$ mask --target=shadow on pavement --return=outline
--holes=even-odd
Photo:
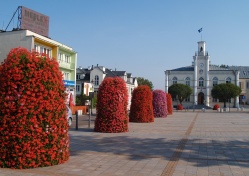
[[[164,158],[168,160],[172,159],[174,160],[178,160],[178,158],[172,158],[175,151],[179,146],[182,140],[175,139],[159,138],[155,139],[147,138],[139,138],[127,136],[115,136],[111,133],[104,134],[108,137],[99,136],[97,132],[96,135],[88,136],[70,136],[71,142],[71,155],[73,156],[83,152],[105,153],[107,154],[124,155],[128,156],[130,160],[141,160],[151,158]],[[182,147],[184,149],[177,151],[180,156],[181,160],[185,160],[192,163],[197,166],[202,167],[207,166],[227,164],[237,166],[249,167],[249,141],[241,141],[237,140],[233,141],[223,141],[208,139],[205,140],[201,139],[190,139],[186,141],[186,145]],[[93,130],[81,129],[81,131],[93,132]]]

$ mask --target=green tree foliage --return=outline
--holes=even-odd
[[[213,88],[211,92],[212,97],[215,98],[219,99],[220,102],[224,102],[224,107],[226,107],[226,102],[232,98],[236,98],[235,97],[240,95],[241,91],[242,91],[240,87],[230,83],[221,83],[223,84],[219,84],[214,87]]]
[[[139,77],[137,78],[138,86],[142,85],[146,85],[149,86],[149,87],[152,91],[154,87],[152,82],[147,79],[144,79],[143,77]]]
[[[86,94],[81,94],[83,95],[77,95],[76,98],[76,106],[84,106],[85,105],[85,101],[88,100],[90,100],[90,97],[85,95]]]
[[[183,100],[187,98],[190,98],[188,97],[192,94],[192,90],[190,86],[183,84],[174,84],[170,86],[168,90],[168,91],[172,96],[173,97],[177,97],[180,103],[181,105],[183,101]]]

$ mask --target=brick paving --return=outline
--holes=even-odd
[[[195,176],[249,176],[249,112],[232,110],[231,112],[225,112],[221,113],[211,110],[205,112],[197,111],[189,111],[176,112],[166,118],[155,118],[155,123],[129,123],[129,132],[125,133],[99,133],[93,132],[93,120],[90,129],[88,127],[88,116],[79,116],[79,129],[75,131],[75,121],[70,130],[70,147],[71,155],[69,161],[63,164],[49,167],[19,170],[2,168],[0,170],[0,176],[51,176],[55,175],[62,176],[66,175],[73,176],[81,175],[92,176],[127,176]]]

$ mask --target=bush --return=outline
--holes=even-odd
[[[65,101],[66,95],[64,85],[62,81],[62,74],[59,69],[58,63],[53,59],[48,58],[45,55],[41,56],[34,52],[31,53],[25,49],[21,48],[13,48],[10,52],[0,68],[0,141],[0,167],[17,168],[31,168],[55,165],[65,162],[69,159],[69,145],[68,126],[66,116],[66,108]]]
[[[140,86],[139,86],[133,90],[131,103],[130,114],[129,113],[130,118],[130,122],[144,122],[148,123],[149,122],[154,122],[154,118],[152,100],[152,93],[150,87],[146,85],[142,85]]]
[[[171,95],[168,93],[166,93],[167,101],[167,107],[168,113],[166,114],[170,115],[173,114],[173,110],[172,99]]]
[[[177,105],[177,110],[183,110],[184,109],[182,105],[180,104]]]
[[[153,108],[154,116],[157,117],[167,117],[167,101],[165,92],[161,90],[154,90],[153,93]]]
[[[219,104],[215,104],[213,108],[213,110],[218,110],[219,107],[220,109],[220,105]]]
[[[94,130],[97,132],[116,133],[123,132],[127,132],[128,130],[128,108],[127,110],[128,102],[128,94],[127,90],[126,85],[123,79],[119,77],[115,77],[113,78],[109,77],[109,78],[104,79],[99,88],[97,96],[97,113],[95,122],[95,126]]]

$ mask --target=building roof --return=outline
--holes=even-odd
[[[114,71],[111,69],[106,68],[102,66],[96,65],[98,66],[93,66],[92,64],[92,67],[87,68],[83,68],[81,67],[77,68],[77,73],[84,73],[85,75],[84,79],[81,80],[84,81],[90,81],[90,75],[91,71],[95,68],[97,68],[102,71],[103,71],[103,74],[106,74],[105,78],[110,77],[122,77],[127,76],[127,78],[132,78],[131,80],[129,79],[127,79],[127,83],[134,84],[137,78],[135,76],[134,78],[132,77],[132,73],[128,73],[125,71],[116,71],[116,70]]]
[[[229,66],[229,69],[232,70],[238,70],[239,72],[239,77],[243,79],[243,78],[246,79],[244,78],[249,78],[249,66]]]
[[[182,67],[170,70],[173,71],[194,71],[194,67],[192,66],[185,66],[187,67]]]
[[[90,75],[91,69],[85,68],[80,67],[80,68],[75,69],[77,70],[77,73],[75,74],[81,73],[85,74],[85,76],[82,80],[86,81],[90,81]]]
[[[111,71],[118,76],[125,76],[126,75],[126,71]]]
[[[242,79],[249,79],[249,66],[227,66],[226,68],[215,65],[210,65],[209,70],[212,71],[239,71],[239,78]],[[187,67],[182,67],[170,70],[171,71],[194,71],[194,67],[192,66],[185,66]]]
[[[219,70],[237,70],[235,69],[231,69],[231,67],[226,67],[228,68],[221,67],[214,65],[210,65],[209,69],[210,71]],[[182,67],[170,70],[173,71],[194,71],[194,66],[185,66],[187,67]]]
[[[111,69],[107,69],[106,67],[106,77],[113,77],[117,76]]]

